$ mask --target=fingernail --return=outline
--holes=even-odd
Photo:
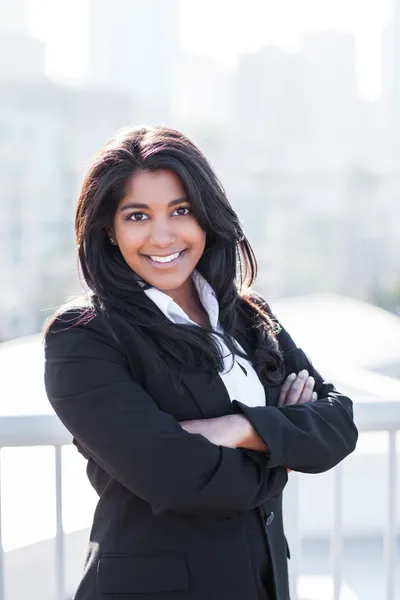
[[[302,370],[299,374],[299,376],[304,377],[308,376],[308,371],[306,369]]]
[[[288,377],[289,380],[292,380],[296,378],[296,374],[295,373],[291,373]]]

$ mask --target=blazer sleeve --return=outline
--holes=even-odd
[[[45,387],[50,402],[56,414],[88,455],[112,477],[133,493],[149,503],[156,514],[169,510],[190,514],[200,513],[226,516],[255,508],[273,496],[280,494],[287,482],[287,470],[281,467],[269,469],[267,455],[264,461],[253,460],[250,453],[214,445],[201,435],[187,433],[173,416],[160,410],[152,397],[132,377],[123,354],[99,328],[95,322],[75,325],[66,329],[65,324],[56,319],[45,336]]]
[[[315,369],[306,353],[296,345],[291,337],[266,304],[266,311],[279,323],[281,330],[277,337],[280,349],[284,357],[285,375],[307,369],[315,379],[315,390],[318,396],[317,401],[280,407],[275,406],[257,407],[250,407],[234,400],[235,405],[251,422],[258,434],[268,446],[269,467],[280,465],[303,473],[319,473],[329,470],[340,462],[355,449],[358,437],[358,432],[353,420],[353,404],[351,400],[337,391],[333,384],[325,381],[319,372]]]

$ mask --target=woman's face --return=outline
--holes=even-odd
[[[206,233],[200,226],[193,215],[181,181],[173,171],[161,170],[155,172],[143,170],[133,175],[127,187],[126,194],[120,203],[115,214],[113,236],[126,262],[133,271],[152,286],[166,292],[178,289],[188,279],[203,253],[206,241]]]

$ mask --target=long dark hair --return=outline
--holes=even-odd
[[[281,382],[283,360],[276,341],[277,326],[273,318],[265,308],[262,298],[250,290],[257,274],[257,262],[249,242],[245,236],[238,217],[227,199],[224,189],[206,158],[190,140],[178,131],[164,127],[142,127],[122,130],[100,150],[89,170],[83,183],[76,211],[75,228],[81,272],[90,292],[90,303],[96,314],[101,315],[107,320],[116,338],[126,344],[133,332],[146,338],[147,347],[152,347],[160,365],[171,369],[171,361],[176,365],[188,363],[210,370],[215,374],[222,370],[223,360],[219,347],[208,328],[172,324],[142,291],[148,286],[126,263],[118,247],[110,243],[108,232],[112,229],[114,216],[128,183],[134,174],[143,169],[154,171],[166,168],[178,175],[184,187],[195,218],[206,233],[206,244],[204,252],[196,268],[210,284],[216,293],[220,309],[220,322],[224,332],[221,336],[231,351],[241,354],[232,338],[238,330],[239,322],[253,349],[253,357],[259,377],[264,384],[276,385]]]

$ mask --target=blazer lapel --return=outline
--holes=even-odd
[[[209,372],[190,367],[183,367],[180,375],[183,383],[194,399],[203,418],[210,418],[220,416],[234,412],[232,405],[234,398],[230,399],[228,392],[220,375],[217,376],[213,382]],[[241,334],[238,327],[235,333],[235,338],[247,353],[251,360],[251,346],[245,336]]]
[[[230,399],[229,395],[220,375],[217,376],[214,382],[211,382],[211,373],[191,367],[183,367],[180,374],[180,378],[197,405],[202,418],[210,418],[232,413],[234,412],[231,401],[236,398]],[[254,359],[251,344],[238,326],[234,337],[246,352],[248,356],[248,360],[254,365]],[[264,385],[266,401],[266,405],[274,404],[273,390]]]
[[[202,418],[209,418],[218,417],[233,412],[231,401],[227,390],[219,374],[212,382],[211,373],[194,368],[184,366],[180,373],[180,378],[197,405]]]

